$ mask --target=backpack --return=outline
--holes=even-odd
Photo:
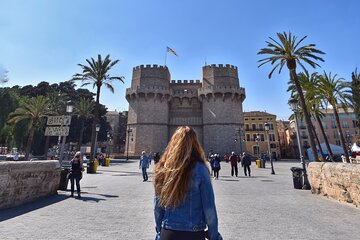
[[[214,169],[215,168],[219,168],[220,166],[219,161],[215,160],[213,164]]]

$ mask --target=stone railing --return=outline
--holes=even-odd
[[[320,194],[337,200],[355,204],[356,206],[360,206],[360,164],[336,163],[329,163],[313,162],[309,164],[308,170],[309,180],[311,185],[311,189],[312,193]]]
[[[57,190],[59,185],[61,168],[59,162],[56,160],[50,160],[48,161],[30,161],[32,162],[24,161],[14,162],[12,161],[0,162],[0,209],[3,209],[16,206],[28,202],[32,201],[40,197],[57,194]]]

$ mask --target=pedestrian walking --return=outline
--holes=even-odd
[[[228,163],[229,159],[229,157],[226,153],[223,158],[226,163]]]
[[[238,176],[238,165],[237,167],[238,160],[238,156],[234,153],[236,152],[232,152],[232,153],[229,159],[230,160],[231,168],[231,176],[234,176],[234,172],[236,177]]]
[[[149,158],[150,157],[146,156],[146,152],[144,151],[142,151],[142,156],[140,157],[139,168],[140,169],[141,167],[143,176],[143,182],[148,181],[147,167],[148,169],[149,167]]]
[[[161,159],[155,167],[154,172],[155,203],[154,212],[156,225],[157,239],[166,240],[182,240],[186,239],[197,240],[205,240],[205,229],[208,228],[208,235],[210,240],[222,240],[221,236],[218,232],[218,221],[213,189],[209,171],[207,167],[204,151],[198,141],[195,131],[191,127],[183,126],[178,128],[172,137]]]
[[[250,156],[246,153],[244,152],[242,157],[241,164],[244,169],[244,172],[245,176],[249,176],[250,178],[251,174],[250,166],[251,164],[251,160]]]
[[[214,179],[216,179],[217,180],[219,176],[219,172],[221,168],[220,162],[221,160],[219,156],[219,154],[215,154],[215,155],[213,163]]]
[[[154,164],[158,164],[157,163],[160,159],[160,153],[158,152],[157,151],[154,157]]]
[[[81,156],[81,152],[79,151],[75,153],[74,158],[70,161],[71,165],[71,168],[69,177],[71,184],[71,197],[75,196],[74,195],[74,183],[76,183],[78,198],[82,198],[81,197],[80,191],[81,193],[80,186],[80,181],[82,178],[83,162]]]

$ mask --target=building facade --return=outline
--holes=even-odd
[[[143,151],[163,152],[176,128],[183,125],[187,125],[194,128],[203,147],[206,152],[211,150],[221,154],[228,153],[234,150],[238,152],[244,148],[243,143],[234,141],[234,137],[238,132],[243,123],[243,117],[242,104],[245,98],[245,89],[240,87],[237,67],[231,65],[213,64],[202,67],[202,80],[171,80],[169,69],[165,66],[150,65],[134,67],[131,85],[126,91],[126,98],[129,103],[128,120],[127,125],[126,152],[130,155],[138,155]]]
[[[296,137],[294,134],[295,129],[291,128],[291,124],[290,121],[286,120],[278,120],[277,123],[278,135],[279,139],[280,157],[284,159],[291,159],[295,158],[299,155],[298,151],[299,153]]]
[[[114,154],[124,152],[125,141],[126,133],[127,115],[127,111],[122,112],[114,111],[108,111],[106,114],[106,118],[111,128],[107,135],[107,152]]]
[[[276,115],[270,114],[265,112],[257,111],[252,111],[248,112],[244,112],[244,126],[246,149],[247,152],[256,157],[259,157],[264,154],[268,155],[269,149],[269,145],[271,154],[274,159],[278,159],[280,156],[280,152],[278,136],[276,120]],[[265,131],[265,123],[269,123],[269,131]]]
[[[345,138],[346,143],[349,147],[353,142],[357,142],[359,138],[359,131],[356,125],[356,117],[353,109],[349,108],[347,112],[340,108],[338,113],[339,115],[341,127]],[[330,144],[338,145],[341,146],[340,134],[337,126],[333,109],[323,109],[321,111],[323,115],[321,123],[325,131],[327,137]],[[304,119],[299,119],[298,122],[299,128],[299,132],[300,140],[302,148],[306,149],[310,147],[307,130]],[[315,129],[316,134],[321,144],[325,141],[319,125],[320,123],[312,118],[311,119]],[[293,122],[292,127],[295,128],[295,124]]]

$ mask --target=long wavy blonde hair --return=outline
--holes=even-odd
[[[156,165],[154,172],[155,178],[154,182],[155,192],[159,200],[159,204],[164,207],[176,207],[185,199],[190,183],[192,174],[192,170],[197,162],[200,162],[206,164],[204,152],[198,141],[195,131],[190,126],[181,126],[176,130],[166,148],[165,151],[160,160]]]

